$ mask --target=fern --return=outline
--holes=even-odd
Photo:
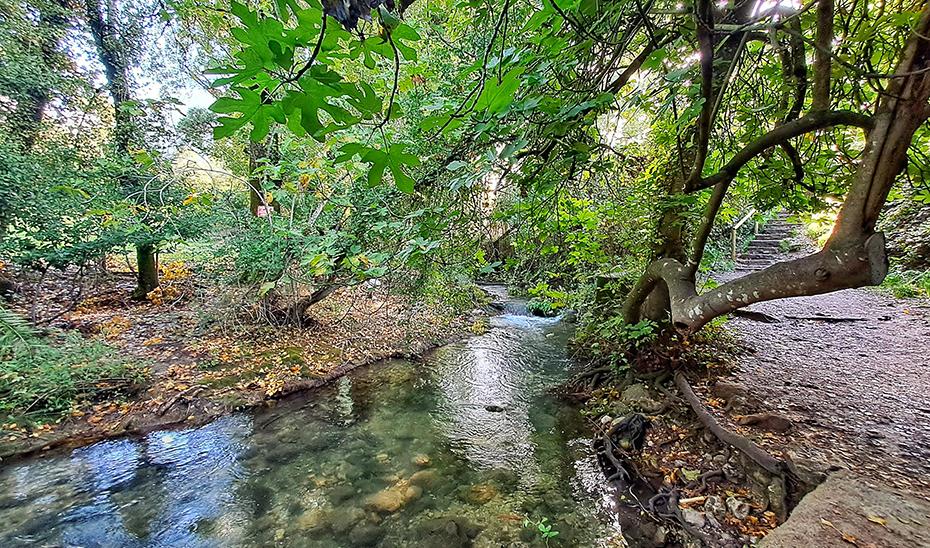
[[[0,348],[10,348],[16,345],[20,345],[32,347],[37,336],[37,334],[32,326],[23,318],[14,312],[0,306]]]

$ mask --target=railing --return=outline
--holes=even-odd
[[[750,210],[736,223],[731,228],[731,252],[732,260],[735,262],[737,258],[737,232],[739,228],[755,215],[756,209],[751,207]]]

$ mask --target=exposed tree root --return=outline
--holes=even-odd
[[[593,440],[592,445],[608,481],[621,480],[629,485],[638,479],[640,475],[631,462],[630,457],[641,450],[645,441],[646,433],[650,426],[649,420],[640,414],[633,414],[608,429],[597,427],[599,435]]]
[[[182,399],[191,400],[207,388],[201,385],[196,385],[180,392],[159,407],[156,412],[158,416],[163,416]]]
[[[707,410],[704,405],[694,392],[683,373],[679,371],[674,375],[675,383],[684,398],[688,402],[702,424],[721,441],[739,450],[765,470],[774,475],[783,476],[789,471],[785,462],[771,455],[749,439],[724,428],[716,420]]]
[[[680,491],[677,489],[670,489],[664,488],[660,492],[653,496],[647,503],[647,508],[650,512],[659,517],[664,519],[673,521],[675,523],[688,534],[697,539],[704,545],[710,544],[710,539],[703,533],[698,530],[686,521],[683,517],[679,503]]]
[[[856,322],[869,320],[869,318],[849,317],[840,317],[818,316],[803,316],[785,315],[785,318],[795,320],[820,321],[830,323]]]
[[[773,316],[760,312],[742,309],[736,309],[731,312],[732,315],[743,318],[764,323],[780,323],[779,319]]]

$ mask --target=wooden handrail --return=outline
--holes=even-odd
[[[732,260],[735,262],[737,258],[737,230],[751,218],[756,213],[756,209],[753,207],[736,223],[731,228],[731,252]]]

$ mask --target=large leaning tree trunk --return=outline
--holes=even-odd
[[[119,30],[119,16],[117,2],[108,2],[105,12],[100,0],[85,0],[85,15],[96,47],[99,60],[104,69],[108,90],[114,105],[115,118],[114,143],[117,152],[125,158],[130,158],[131,147],[141,142],[139,129],[132,119],[132,115],[127,107],[132,98],[129,76],[129,54],[126,43]],[[137,284],[132,295],[134,299],[143,300],[148,294],[159,286],[156,249],[157,241],[147,239],[136,243],[136,253],[138,269]],[[119,184],[124,195],[130,196],[145,192],[145,188],[137,188],[136,178],[129,171],[120,176]]]
[[[715,21],[740,28],[746,27],[752,18],[755,8],[755,2],[742,2],[721,13],[710,0],[698,0],[694,6],[694,16],[698,49],[701,53],[701,97],[705,106],[702,110],[696,127],[691,127],[679,140],[678,155],[669,159],[666,165],[665,180],[661,186],[668,196],[680,195],[686,191],[689,178],[694,174],[687,171],[703,164],[708,154],[708,141],[713,119],[718,109],[715,100],[724,94],[731,75],[745,49],[747,31],[739,30],[726,34],[715,43],[714,34]],[[673,203],[664,209],[657,224],[656,243],[652,251],[652,260],[671,259],[686,265],[690,264],[687,237],[687,206],[683,203]],[[659,322],[668,317],[669,294],[665,283],[656,283],[637,306],[634,314],[628,314],[626,320],[632,323],[643,317]]]
[[[717,317],[753,303],[788,297],[814,295],[850,288],[879,284],[888,272],[884,235],[874,229],[888,194],[907,161],[906,154],[915,132],[930,116],[930,5],[924,10],[903,51],[894,74],[890,78],[872,117],[850,112],[828,110],[829,64],[814,79],[814,110],[804,116],[778,126],[743,148],[717,173],[703,178],[700,161],[685,186],[686,192],[715,188],[704,224],[712,222],[729,185],[743,166],[758,155],[793,138],[815,130],[841,125],[858,126],[868,131],[865,147],[832,234],[821,251],[799,259],[778,263],[698,295],[695,284],[695,267],[703,251],[703,242],[696,242],[696,252],[688,262],[673,258],[660,258],[651,262],[625,302],[627,320],[639,317],[648,296],[660,285],[667,289],[667,308],[673,327],[686,337]]]

